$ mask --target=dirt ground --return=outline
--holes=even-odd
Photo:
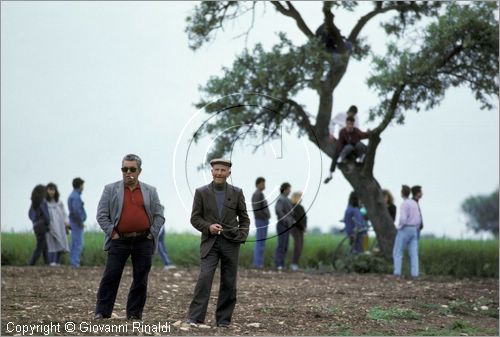
[[[102,335],[498,335],[499,284],[497,279],[456,279],[423,277],[416,281],[394,279],[391,275],[305,272],[285,272],[250,270],[240,270],[238,284],[238,301],[230,328],[216,328],[214,322],[214,313],[219,279],[216,275],[205,325],[192,327],[182,324],[191,298],[198,272],[197,268],[168,270],[153,266],[150,276],[149,293],[142,323],[127,321],[125,311],[127,292],[131,282],[131,268],[127,267],[124,273],[112,319],[92,322],[97,288],[103,271],[103,267],[84,267],[77,269],[66,267],[1,267],[1,335],[23,335],[22,329],[34,329],[34,335]]]

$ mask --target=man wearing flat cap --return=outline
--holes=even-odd
[[[187,323],[191,324],[204,323],[214,275],[219,261],[221,261],[221,271],[219,292],[215,316],[217,327],[229,327],[236,302],[236,284],[240,245],[246,241],[248,235],[250,221],[247,213],[244,195],[241,189],[225,182],[231,173],[232,163],[226,159],[219,158],[210,161],[213,181],[209,184],[196,189],[193,204],[191,218],[191,224],[202,233],[200,249],[200,272],[188,313]]]

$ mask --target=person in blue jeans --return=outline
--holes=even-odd
[[[408,251],[410,259],[410,273],[412,278],[417,278],[419,275],[419,258],[418,254],[419,234],[420,227],[422,224],[422,218],[418,202],[423,194],[420,186],[416,186],[412,187],[411,191],[413,195],[413,199],[409,199],[410,190],[409,186],[403,185],[401,193],[403,201],[400,207],[400,218],[396,237],[393,250],[394,271],[394,275],[399,277],[401,276],[402,268],[403,253],[405,248],[408,248]]]
[[[252,196],[252,208],[254,213],[256,230],[256,239],[253,254],[253,267],[260,269],[264,267],[264,259],[265,243],[267,236],[270,214],[267,201],[263,193],[265,186],[265,179],[262,177],[258,177],[255,182],[256,190]]]
[[[158,253],[164,265],[164,269],[166,270],[170,269],[174,269],[177,267],[173,264],[172,264],[171,260],[168,254],[164,241],[165,233],[165,229],[163,225],[159,233],[158,240]]]
[[[87,216],[81,196],[84,186],[84,180],[78,177],[72,180],[73,191],[68,198],[69,219],[71,230],[70,264],[74,268],[80,267],[80,258],[84,243],[83,236],[84,226]]]

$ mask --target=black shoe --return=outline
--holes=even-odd
[[[142,321],[142,318],[138,316],[134,315],[131,315],[127,317],[127,320],[137,320]]]
[[[328,177],[324,180],[324,184],[328,184],[332,179],[332,177]]]
[[[105,317],[103,314],[99,313],[97,313],[96,315],[95,313],[94,320],[101,320],[106,318],[110,318],[109,317]]]
[[[186,319],[185,323],[192,326],[197,326],[198,324],[202,324],[205,322],[194,320],[189,318],[187,319]]]
[[[225,328],[229,328],[229,322],[225,321],[222,322],[218,323],[217,322],[217,327]]]

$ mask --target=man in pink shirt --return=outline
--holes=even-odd
[[[397,235],[395,241],[393,251],[394,271],[394,275],[401,276],[402,264],[404,249],[408,248],[410,260],[410,272],[412,278],[417,278],[419,274],[418,245],[419,233],[422,222],[422,218],[419,207],[418,200],[423,196],[421,186],[414,186],[410,189],[406,184],[402,186],[401,194],[403,198],[403,201],[400,207],[400,216]],[[413,195],[413,199],[409,198],[410,192],[411,191]]]

